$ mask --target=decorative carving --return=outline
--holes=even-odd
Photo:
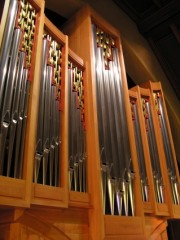
[[[30,3],[25,0],[23,0],[19,2],[19,9],[17,19],[16,27],[18,27],[21,29],[22,29],[23,34],[21,46],[21,50],[26,52],[26,59],[25,64],[27,68],[30,68],[31,66],[33,49],[35,37],[35,30],[36,18],[37,14],[35,9],[34,9]]]
[[[141,99],[143,114],[145,119],[145,123],[146,131],[150,130],[148,128],[148,123],[147,122],[149,118],[148,110],[147,109],[146,102],[148,102],[148,99],[144,97],[141,98]]]
[[[103,30],[96,26],[96,40],[97,46],[102,48],[103,50],[103,54],[105,65],[105,69],[109,70],[109,61],[113,61],[113,57],[112,48],[115,47],[115,42],[113,38],[114,37],[112,37],[108,34],[103,31]]]
[[[68,67],[72,69],[73,69],[73,80],[72,84],[73,84],[72,86],[73,92],[74,90],[77,94],[77,109],[78,107],[81,111],[81,119],[84,123],[85,120],[84,115],[84,82],[83,73],[82,69],[81,69],[76,66],[71,62],[69,60]]]
[[[61,74],[62,52],[62,45],[58,43],[57,42],[53,37],[46,33],[45,32],[44,37],[48,39],[49,43],[49,52],[47,57],[48,61],[48,65],[54,66],[53,67],[53,76],[52,85],[56,85],[56,100],[59,100],[61,103]]]

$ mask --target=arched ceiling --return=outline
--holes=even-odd
[[[180,102],[180,0],[145,0],[147,1],[139,0],[110,0],[114,2],[119,9],[124,11],[136,24],[140,33],[146,38],[153,50],[176,95]],[[47,11],[47,15],[48,14],[54,15],[49,11],[53,11],[62,17],[58,24],[59,26],[72,16],[85,2],[90,4],[94,1],[88,0],[46,0],[45,2]],[[97,6],[100,2],[103,7],[107,7],[106,0],[97,0]],[[96,5],[94,3],[93,7]]]
[[[113,0],[117,5],[119,7],[125,11],[128,15],[136,23],[140,33],[147,39],[150,44],[164,71],[179,100],[180,100],[180,0],[148,0],[144,1],[140,0]]]

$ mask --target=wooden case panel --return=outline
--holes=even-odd
[[[73,239],[88,239],[88,231],[87,214],[81,211],[81,209],[77,211],[65,209],[63,210],[50,208],[40,209],[38,206],[38,209],[18,210],[19,209],[13,210],[7,210],[1,211],[2,218],[0,222],[0,229],[1,233],[0,240],[9,240],[20,239],[18,240],[33,239],[53,240],[62,239],[66,240]]]
[[[145,225],[146,239],[151,240],[158,239],[162,240],[166,240],[168,239],[167,234],[167,223],[166,219],[163,219],[152,216],[146,216],[145,219]]]
[[[106,236],[110,235],[111,236],[118,236],[119,234],[119,238],[122,239],[121,236],[122,235],[124,236],[133,235],[137,237],[137,235],[141,236],[142,238],[143,229],[143,225],[141,219],[137,217],[138,218],[134,219],[130,217],[124,217],[120,218],[117,216],[104,216],[105,226],[105,232]]]

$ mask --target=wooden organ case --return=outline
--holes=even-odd
[[[138,174],[137,158],[136,151],[134,147],[135,141],[131,133],[133,129],[132,123],[130,117],[130,106],[128,103],[128,92],[124,65],[121,44],[119,36],[119,32],[102,19],[88,7],[85,7],[66,24],[63,29],[65,33],[69,36],[69,46],[81,57],[87,62],[88,68],[86,72],[87,79],[86,84],[87,90],[85,95],[87,111],[86,125],[87,133],[87,148],[88,190],[91,197],[91,203],[94,208],[89,210],[90,218],[90,237],[96,239],[134,239],[136,238],[143,239],[144,232],[144,221],[142,213],[142,201],[140,200],[140,184]]]
[[[34,120],[36,112],[34,112],[33,100],[37,94],[35,87],[36,83],[35,77],[38,73],[39,69],[39,61],[36,60],[41,56],[37,50],[41,46],[40,39],[42,33],[43,21],[43,13],[44,3],[41,1],[18,1],[6,1],[5,4],[1,24],[1,108],[1,173],[0,190],[1,199],[0,201],[2,205],[8,205],[24,207],[30,206],[30,200],[32,176],[32,163],[34,152],[34,142],[32,141],[34,138]]]
[[[128,90],[121,41],[119,32],[87,5],[74,15],[63,27],[63,33],[52,24],[44,14],[44,0],[9,0],[5,2],[0,28],[0,132],[0,240],[28,239],[35,240],[61,239],[66,240],[71,239],[116,240],[145,240],[168,239],[166,230],[168,218],[179,218],[180,212],[179,183],[179,176],[174,148],[161,83],[147,82]]]
[[[159,223],[159,230],[162,229],[162,239],[167,239],[167,234],[165,229],[167,224],[166,219],[179,218],[179,187],[177,187],[179,180],[179,175],[174,148],[170,127],[166,110],[165,100],[160,82],[153,82],[149,81],[144,83],[129,90],[130,101],[132,112],[132,120],[134,123],[134,133],[136,137],[136,147],[139,148],[139,142],[138,137],[140,133],[143,142],[142,146],[144,147],[141,151],[147,147],[145,151],[146,155],[139,151],[138,157],[140,170],[142,167],[142,163],[141,158],[149,159],[150,161],[145,160],[146,170],[146,178],[149,182],[149,202],[143,196],[145,219],[146,227],[154,223],[154,227]],[[149,208],[151,201],[151,193],[153,197],[151,213],[154,214],[148,214]],[[159,234],[154,232],[150,237],[150,239],[154,239]],[[140,120],[139,129],[138,129],[136,121]],[[141,180],[142,188],[143,189],[144,181]],[[143,179],[143,175],[140,174],[140,179]],[[149,180],[149,173],[151,175]],[[146,193],[144,190],[143,195]],[[147,232],[148,232],[148,228],[146,228]],[[155,223],[158,220],[156,224]]]
[[[40,59],[41,63],[39,78],[39,92],[36,134],[35,153],[33,175],[32,203],[44,205],[63,206],[67,206],[67,200],[68,196],[67,187],[67,141],[65,140],[67,135],[67,97],[64,95],[67,94],[65,78],[66,80],[68,55],[67,37],[63,34],[44,16],[44,27],[43,34],[41,39],[42,43],[41,48],[42,50]]]
[[[165,171],[166,187],[168,191],[168,199],[167,199],[169,211],[170,216],[174,218],[179,218],[180,211],[179,198],[179,171],[178,169],[176,155],[173,142],[170,126],[167,113],[165,100],[161,84],[160,82],[153,82],[149,81],[142,84],[140,85],[145,89],[149,89],[150,93],[151,93],[152,103],[154,111],[154,118],[155,118],[158,135],[159,148],[161,149],[162,157],[164,160]]]

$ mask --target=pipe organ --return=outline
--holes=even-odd
[[[143,142],[141,133],[139,113],[137,100],[137,96],[133,96],[133,94],[130,94],[130,101],[132,116],[133,126],[135,138],[136,148],[137,149],[138,163],[140,179],[141,189],[142,200],[145,204],[146,203],[150,201],[149,184],[149,178],[147,173],[147,169],[145,159],[146,156],[145,151],[143,147]]]
[[[71,60],[71,55],[70,57],[68,67],[68,83],[69,87],[68,91],[69,107],[69,117],[68,121],[69,131],[69,153],[68,157],[69,161],[69,189],[72,190],[82,192],[86,192],[86,157],[87,159],[86,150],[86,134],[85,123],[84,100],[84,75],[82,67],[81,68]]]
[[[33,56],[35,49],[35,32],[37,28],[37,12],[30,3],[22,1],[18,3],[17,1],[11,1],[9,8],[5,27],[3,40],[1,46],[1,70],[0,104],[1,112],[1,130],[0,153],[1,157],[0,166],[0,174],[4,176],[18,178],[22,178],[22,171],[24,147],[25,135],[27,118],[29,94],[32,77],[31,74],[33,66],[32,67]]]
[[[159,127],[161,131],[163,143],[163,146],[165,154],[166,159],[167,169],[169,177],[169,182],[170,180],[172,199],[173,203],[177,205],[180,204],[179,199],[179,192],[177,186],[177,176],[175,166],[173,159],[172,150],[167,128],[167,124],[164,111],[163,101],[162,96],[160,91],[154,91],[153,93],[154,101],[156,106],[156,110],[159,120]]]
[[[147,136],[148,140],[148,144],[150,152],[151,163],[153,172],[154,184],[156,200],[157,203],[164,203],[164,198],[163,185],[164,187],[162,176],[162,172],[160,166],[160,161],[158,155],[157,144],[155,136],[155,132],[153,123],[151,105],[150,107],[149,99],[143,96],[141,98],[142,104],[142,108],[145,121]]]
[[[83,6],[63,27],[63,32],[56,28],[44,14],[44,0],[8,0],[4,6],[1,23],[0,50],[0,185],[0,211],[1,215],[0,228],[2,240],[21,239],[129,239],[159,239],[163,240],[167,239],[167,218],[180,218],[179,174],[174,147],[162,88],[160,82],[146,81],[138,86],[128,90],[126,74],[121,41],[119,32],[88,6]]]
[[[161,149],[161,156],[163,159],[163,164],[165,167],[165,173],[166,189],[168,189],[167,197],[167,201],[169,201],[170,202],[169,207],[169,211],[172,216],[177,217],[178,217],[179,213],[179,195],[180,193],[178,187],[177,188],[178,183],[179,175],[177,163],[176,156],[174,148],[170,126],[166,109],[165,101],[163,93],[161,84],[160,82],[156,83],[151,82],[147,82],[142,84],[142,87],[150,90],[152,102],[154,117],[156,121],[156,130],[159,136],[158,141],[159,148]]]
[[[62,46],[48,34],[44,34],[43,41],[42,59],[40,84],[39,107],[38,115],[37,138],[35,160],[34,181],[44,184],[59,186],[59,169],[61,137],[60,128],[61,113],[60,109],[61,99],[61,76]]]
[[[120,215],[134,215],[134,197],[133,188],[134,176],[130,150],[127,125],[125,108],[122,84],[122,80],[120,66],[118,58],[118,51],[113,38],[98,27],[92,24],[94,56],[94,63],[96,75],[96,92],[97,104],[98,124],[99,140],[100,162],[102,170],[102,188],[105,213],[110,209],[110,214],[114,215],[116,211]],[[109,208],[107,205],[106,197],[109,202]],[[107,189],[108,199],[106,196],[106,188]]]

